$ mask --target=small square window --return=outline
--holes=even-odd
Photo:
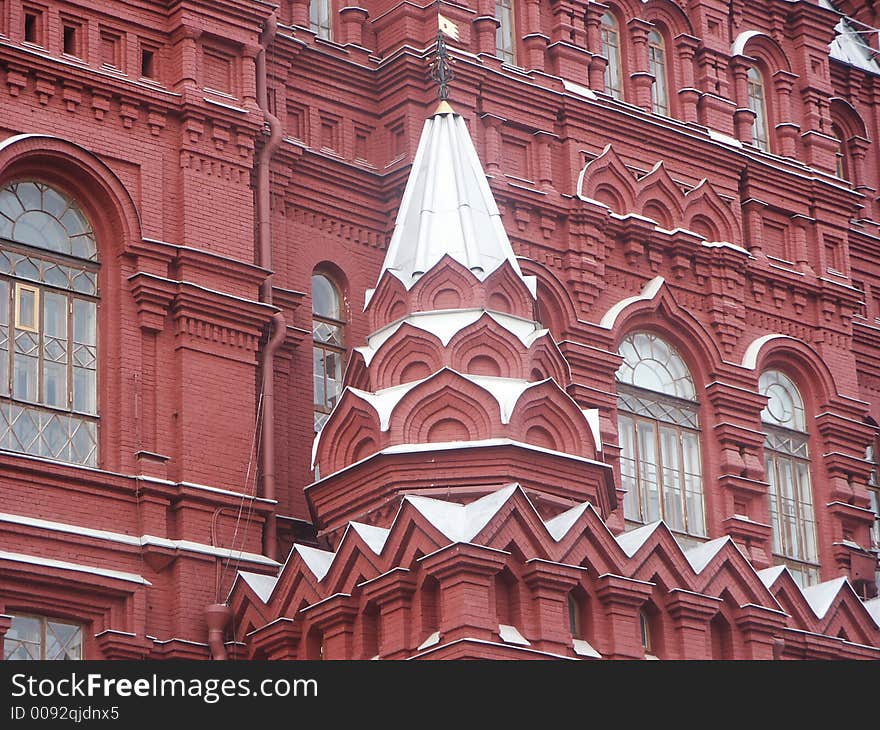
[[[120,35],[114,32],[107,30],[102,30],[100,34],[100,48],[101,62],[102,66],[115,69],[122,69],[122,39]]]
[[[81,46],[82,30],[79,24],[71,22],[66,22],[63,26],[63,54],[80,58],[83,56]]]
[[[144,78],[155,78],[155,53],[152,49],[141,48],[141,70],[140,75]]]
[[[26,9],[24,16],[24,41],[30,43],[38,45],[42,45],[43,41],[43,12],[35,9]]]

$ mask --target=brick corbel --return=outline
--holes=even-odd
[[[323,633],[324,651],[324,659],[352,659],[354,626],[358,613],[357,600],[352,598],[349,594],[336,594],[320,602],[303,609],[300,613],[309,619],[312,625],[318,628]]]
[[[95,639],[104,659],[111,660],[141,660],[147,658],[152,648],[152,642],[144,637],[131,633],[108,629],[95,635]]]
[[[776,639],[784,634],[787,615],[781,611],[753,604],[746,604],[740,608],[735,619],[735,623],[742,634],[742,648],[745,654],[742,658],[756,660],[766,660],[775,658],[776,652]]]
[[[249,633],[247,636],[255,653],[266,656],[269,660],[290,660],[303,658],[298,656],[302,635],[302,622],[286,617],[282,617]]]
[[[670,591],[667,607],[669,614],[673,620],[678,631],[680,640],[680,658],[685,659],[692,659],[703,658],[705,654],[706,639],[709,633],[709,622],[716,614],[723,601],[718,598],[679,589],[674,589]]]
[[[490,587],[495,576],[506,564],[507,553],[489,548],[463,543],[454,543],[423,558],[421,563],[427,573],[437,579],[440,585],[441,617],[440,631],[445,641],[470,638],[494,642],[497,626],[495,606],[490,605]]]
[[[596,580],[596,594],[608,617],[609,651],[604,652],[608,658],[623,659],[643,659],[644,651],[639,639],[639,624],[638,611],[651,595],[654,584],[611,574],[604,574]]]
[[[410,615],[412,604],[412,597],[416,589],[416,578],[407,568],[396,568],[362,585],[364,603],[374,601],[379,608],[382,627],[380,634],[379,648],[380,656],[386,659],[403,658],[411,648],[411,630],[413,622]]]
[[[571,637],[567,620],[568,614],[567,600],[569,592],[578,585],[587,571],[586,568],[550,562],[538,559],[527,560],[527,570],[523,575],[524,581],[531,591],[535,601],[535,635],[541,638],[531,642],[536,649],[555,653],[566,653],[571,646]]]
[[[175,295],[175,282],[141,272],[129,278],[132,294],[138,307],[138,319],[141,329],[148,332],[159,332],[163,330],[167,313]]]

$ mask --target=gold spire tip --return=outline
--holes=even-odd
[[[431,116],[434,116],[448,114],[455,114],[454,110],[451,106],[447,100],[441,100],[434,112]]]

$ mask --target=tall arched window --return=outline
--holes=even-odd
[[[312,278],[313,328],[313,364],[314,422],[315,432],[320,431],[341,394],[345,352],[344,339],[344,316],[343,299],[336,284],[324,274],[314,274]]]
[[[838,140],[838,146],[835,154],[836,160],[836,173],[839,178],[846,180],[851,180],[848,168],[848,161],[846,152],[846,141],[845,134],[837,124],[832,124],[832,136]]]
[[[319,38],[332,39],[332,0],[310,0],[310,28]]]
[[[97,465],[98,424],[97,395],[97,339],[98,259],[95,235],[82,210],[72,198],[44,183],[22,180],[0,188],[0,449],[79,464]]]
[[[513,0],[495,0],[495,17],[498,22],[496,33],[496,54],[504,62],[514,66],[516,59]]]
[[[694,383],[686,364],[673,347],[651,333],[637,332],[624,339],[618,351],[625,360],[617,372],[618,410],[622,484],[625,490],[624,515],[626,519],[645,523],[663,519],[672,530],[700,537],[706,536],[701,469],[698,405]]]
[[[753,123],[753,142],[760,150],[770,152],[769,137],[769,125],[767,111],[765,86],[762,74],[757,68],[750,67],[747,76],[748,100],[749,108],[754,112],[755,116]]]
[[[666,56],[663,36],[653,29],[648,36],[649,60],[649,71],[654,77],[654,82],[652,86],[652,109],[654,113],[669,116],[669,101]]]
[[[761,414],[765,435],[766,478],[769,484],[770,511],[774,553],[804,585],[817,582],[819,578],[817,543],[810,474],[810,462],[805,411],[801,395],[792,380],[779,370],[768,370],[760,375],[758,391],[769,399]]]
[[[602,54],[607,60],[605,72],[605,92],[617,99],[622,99],[622,71],[620,51],[620,35],[618,22],[612,13],[607,12],[602,16],[601,23]]]

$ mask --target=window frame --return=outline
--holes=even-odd
[[[655,28],[648,32],[649,72],[654,75],[651,91],[652,113],[667,117],[671,116],[671,98],[669,80],[669,69],[666,38],[660,30]],[[652,36],[659,38],[659,43],[652,41]],[[660,74],[656,71],[660,67]]]
[[[768,154],[772,152],[770,119],[766,77],[762,70],[755,65],[750,65],[747,74],[747,97],[748,107],[755,115],[752,125],[752,145]]]
[[[813,468],[810,445],[811,435],[807,428],[808,420],[806,405],[797,383],[782,370],[771,366],[764,369],[759,376],[758,394],[768,397],[768,404],[761,412],[761,424],[764,440],[765,480],[768,484],[768,507],[771,525],[772,553],[778,564],[785,564],[798,582],[805,586],[819,582],[821,562],[818,525],[813,484]],[[802,423],[804,430],[783,425],[775,417],[770,409],[770,397],[766,391],[774,384],[782,386],[792,400],[793,409],[791,419],[795,424]],[[777,376],[776,382],[766,385],[760,382],[772,374]]]
[[[514,0],[495,0],[494,13],[498,24],[496,28],[496,56],[505,64],[513,66],[517,65],[516,21]]]
[[[20,644],[31,643],[16,639],[10,639],[8,633],[4,636],[3,657],[4,661],[28,660],[43,661],[84,660],[85,654],[86,623],[38,614],[25,613],[14,613],[12,617],[13,623],[17,618],[26,619],[33,619],[40,622],[40,656],[36,658],[31,657],[14,659],[7,656],[6,642],[16,641]],[[56,656],[50,659],[46,657],[48,628],[50,624],[56,624],[77,627],[79,634],[79,657]]]
[[[708,537],[708,528],[702,457],[703,449],[700,416],[701,405],[696,396],[696,387],[691,370],[677,349],[665,339],[651,332],[636,330],[623,337],[618,348],[619,353],[627,342],[639,359],[636,364],[648,361],[647,354],[636,347],[636,338],[641,335],[662,343],[670,355],[676,358],[684,373],[676,378],[674,372],[668,371],[674,388],[678,382],[688,386],[687,394],[693,393],[693,399],[633,384],[621,379],[620,372],[627,366],[634,368],[625,355],[616,377],[618,438],[620,449],[621,486],[627,489],[623,504],[625,520],[640,524],[662,519],[672,531],[686,540],[701,540]],[[646,473],[647,469],[653,469],[653,484],[656,497],[656,516],[651,513],[651,480]],[[652,457],[642,458],[643,441],[650,441]],[[648,428],[648,439],[643,439],[641,426]],[[665,466],[667,455],[675,465]],[[672,454],[666,444],[671,444]]]
[[[601,51],[606,60],[606,65],[604,74],[605,86],[605,93],[618,101],[624,101],[624,74],[621,43],[622,38],[620,21],[610,8],[601,16],[600,23]],[[617,39],[613,44],[609,42],[612,33]],[[606,24],[606,17],[613,21],[613,25]],[[614,49],[613,54],[609,53],[609,49]],[[616,85],[610,82],[616,79]]]
[[[338,284],[336,278],[326,272],[318,270],[312,274],[312,351],[313,415],[316,434],[320,431],[335,406],[342,391],[342,379],[344,375],[345,361],[347,353],[346,340],[345,297],[343,288]],[[326,366],[326,358],[322,354],[323,371],[321,376],[323,380],[324,404],[317,403],[317,392],[314,385],[317,375],[315,354],[319,351],[325,353],[331,353],[338,356],[340,371],[338,381],[339,386],[335,402],[331,406],[327,406],[327,382],[332,379],[327,377]],[[339,318],[316,313],[314,302],[314,295],[315,289],[314,280],[319,277],[324,279],[331,287],[335,295],[338,308]],[[325,324],[338,329],[340,340],[342,344],[338,344],[318,339],[315,332],[318,323]]]
[[[72,242],[77,236],[89,236],[93,245],[88,258],[0,236],[0,278],[6,321],[0,323],[0,357],[5,362],[0,369],[4,382],[0,383],[0,447],[3,452],[47,459],[61,463],[97,467],[100,459],[100,269],[94,232],[86,213],[74,196],[50,183],[29,178],[7,182],[0,191],[11,190],[22,210],[17,213],[6,208],[5,220],[12,221],[10,236],[15,234],[14,227],[23,215],[40,211],[60,223],[72,208],[75,218],[86,226],[85,232],[74,233],[65,225],[69,251],[77,247]],[[64,323],[64,335],[51,334],[46,327],[46,308],[51,298],[63,301],[58,313]],[[18,190],[23,183],[39,187],[42,208],[27,207]],[[34,323],[21,321],[22,292],[33,292]],[[62,218],[46,206],[43,195],[47,189],[64,201]],[[64,369],[62,402],[50,397],[49,383],[59,384],[57,365]],[[34,390],[22,393],[17,378],[20,369],[26,369],[35,382]],[[85,324],[88,342],[77,340],[77,330],[83,310],[88,318]],[[16,271],[24,263],[34,269],[36,273]],[[83,287],[77,284],[84,275],[87,284]],[[15,429],[19,421],[25,425],[19,430]]]
[[[309,5],[309,28],[319,38],[331,41],[334,39],[334,15],[333,0],[310,0]],[[325,17],[322,17],[322,10]]]

